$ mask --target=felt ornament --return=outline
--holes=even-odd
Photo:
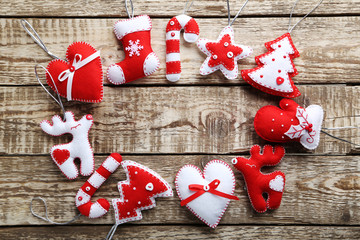
[[[256,88],[269,94],[291,98],[295,98],[301,94],[295,85],[291,78],[298,74],[298,73],[292,60],[300,56],[291,39],[290,33],[286,33],[273,41],[265,43],[265,46],[269,52],[255,57],[255,61],[259,66],[253,69],[242,70],[241,73],[244,80]]]
[[[212,228],[215,228],[219,223],[228,206],[230,200],[240,200],[234,195],[235,185],[235,178],[232,170],[228,164],[220,160],[213,160],[205,165],[203,172],[197,167],[193,165],[184,165],[179,171],[176,176],[175,182],[177,193],[181,201],[181,206],[185,206],[196,216],[207,225]]]
[[[117,21],[114,26],[114,31],[116,36],[122,43],[125,54],[125,59],[119,63],[110,65],[107,71],[107,76],[110,82],[116,85],[127,83],[152,74],[159,68],[159,60],[157,56],[152,50],[150,32],[152,28],[152,25],[150,17],[146,15],[136,16],[129,19]]]
[[[292,77],[296,76],[298,72],[293,61],[294,58],[300,57],[299,52],[294,45],[290,34],[295,27],[320,5],[323,0],[320,0],[316,6],[295,24],[291,27],[291,21],[293,12],[298,1],[295,2],[290,13],[288,32],[274,40],[264,44],[268,52],[255,57],[255,60],[258,65],[256,68],[243,70],[241,72],[242,78],[252,86],[264,92],[274,95],[290,98],[294,98],[300,96],[300,92],[294,84]]]
[[[94,203],[91,202],[91,198],[100,187],[110,176],[120,165],[122,158],[120,154],[116,153],[112,153],[101,165],[92,175],[86,182],[79,190],[75,198],[76,207],[77,207],[81,214],[90,218],[98,218],[102,216],[107,213],[110,207],[109,202],[105,199],[99,199]]]
[[[35,42],[37,44],[50,56],[55,59],[48,64],[46,78],[48,85],[55,91],[63,97],[67,98],[68,101],[74,100],[76,101],[97,103],[102,101],[103,97],[103,78],[102,65],[100,56],[100,52],[95,49],[89,44],[85,42],[74,42],[67,48],[66,55],[66,59],[62,60],[58,57],[49,51],[34,28],[26,20],[22,19],[21,24],[25,30]]]
[[[116,226],[130,221],[142,220],[142,215],[140,211],[150,209],[156,206],[155,199],[157,197],[170,197],[174,195],[169,184],[158,174],[152,170],[136,162],[127,160],[121,162],[121,165],[124,169],[126,173],[127,179],[118,183],[118,189],[120,193],[120,198],[111,200],[115,211]]]
[[[233,158],[232,162],[235,168],[241,172],[245,180],[247,192],[251,203],[255,211],[262,213],[269,209],[276,209],[280,206],[285,185],[285,175],[282,171],[277,171],[267,174],[263,174],[260,169],[264,166],[274,166],[278,164],[285,155],[285,149],[281,146],[276,146],[273,151],[273,146],[267,145],[263,148],[263,152],[261,154],[261,147],[255,144],[250,151],[251,157],[248,159],[241,157]],[[263,194],[267,193],[267,200],[264,199]]]
[[[254,120],[254,128],[258,135],[267,141],[284,143],[282,142],[296,141],[300,142],[304,147],[311,150],[316,148],[319,143],[323,117],[323,110],[321,106],[317,105],[311,105],[304,109],[291,99],[282,99],[279,104],[280,108],[270,105],[262,107],[256,114]]]
[[[193,18],[183,14],[172,18],[168,23],[166,29],[166,79],[172,82],[179,81],[181,74],[180,48],[180,31],[184,30],[183,36],[185,41],[191,43],[196,42],[199,36],[199,27],[197,22]]]
[[[202,65],[200,69],[200,75],[208,75],[218,70],[219,70],[224,74],[227,79],[233,79],[237,78],[238,74],[238,68],[237,61],[244,58],[248,56],[252,53],[252,48],[243,45],[239,45],[234,43],[234,31],[232,27],[231,27],[235,20],[238,16],[247,3],[247,0],[234,18],[232,22],[230,22],[230,13],[229,2],[228,5],[228,25],[221,32],[219,36],[216,41],[200,38],[197,43],[198,48],[205,54],[207,55],[207,57]]]
[[[54,136],[60,136],[67,133],[72,134],[72,141],[68,143],[53,146],[50,151],[52,159],[62,172],[68,179],[75,179],[78,175],[78,170],[73,160],[77,158],[81,161],[80,168],[80,173],[84,176],[88,176],[92,174],[94,170],[94,158],[92,149],[88,137],[89,131],[93,124],[93,118],[90,114],[83,116],[80,120],[76,121],[73,113],[68,111],[64,115],[64,122],[58,115],[52,116],[52,124],[47,120],[43,120],[40,124],[40,126],[45,133]]]
[[[53,77],[59,93],[62,97],[66,97],[68,101],[75,100],[85,102],[101,102],[103,97],[103,77],[101,60],[99,51],[98,51],[89,44],[84,42],[75,42],[68,47],[66,54],[66,61],[59,59],[52,60],[48,65],[47,68]],[[55,91],[54,83],[51,80],[49,75],[47,73],[47,84]]]

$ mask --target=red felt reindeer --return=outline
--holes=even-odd
[[[280,205],[285,184],[285,175],[283,172],[277,171],[267,174],[263,174],[260,169],[264,166],[273,166],[279,163],[285,154],[285,149],[281,146],[276,146],[274,153],[271,145],[266,145],[261,154],[261,147],[255,144],[250,151],[251,157],[248,159],[241,157],[233,158],[232,162],[235,168],[243,174],[247,188],[248,194],[252,205],[255,210],[260,213],[264,212],[268,209],[277,209]],[[267,201],[263,198],[263,193],[267,193]]]

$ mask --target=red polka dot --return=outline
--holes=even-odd
[[[77,198],[79,199],[77,200],[82,201],[82,197],[81,196]]]
[[[282,56],[285,58],[286,58],[286,56]]]
[[[70,68],[70,72],[74,72],[75,70],[75,69],[72,65]]]
[[[172,31],[171,36],[174,37],[175,35],[174,31],[173,33]]]
[[[275,61],[274,57],[272,60],[273,61]]]
[[[281,70],[278,70],[278,73],[281,73]]]
[[[263,78],[263,75],[260,75],[260,78]]]
[[[281,46],[282,45],[278,45],[279,49]]]

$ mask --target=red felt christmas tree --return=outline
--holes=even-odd
[[[290,33],[287,33],[272,41],[265,43],[265,46],[269,52],[255,57],[255,61],[259,66],[253,69],[242,70],[241,72],[243,79],[256,88],[269,94],[291,98],[295,98],[301,94],[294,84],[291,78],[298,74],[297,70],[292,60],[300,56],[291,39]]]
[[[155,199],[157,197],[169,197],[174,195],[170,186],[162,177],[152,170],[142,165],[128,160],[120,162],[127,175],[127,180],[119,182],[118,187],[121,199],[114,199],[112,201],[115,211],[116,225],[131,221],[139,220],[142,219],[141,209],[142,210],[150,209],[156,206]]]

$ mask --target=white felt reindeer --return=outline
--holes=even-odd
[[[66,111],[64,117],[64,121],[57,115],[53,116],[52,119],[53,124],[46,120],[43,120],[40,124],[43,131],[52,136],[59,136],[68,133],[70,133],[73,137],[72,141],[68,143],[53,146],[50,151],[52,159],[68,179],[75,179],[78,175],[78,170],[73,160],[77,158],[81,160],[80,169],[80,173],[84,176],[88,176],[92,174],[94,170],[94,158],[92,149],[88,138],[88,134],[93,122],[92,114],[84,115],[79,121],[75,121],[73,112]]]

